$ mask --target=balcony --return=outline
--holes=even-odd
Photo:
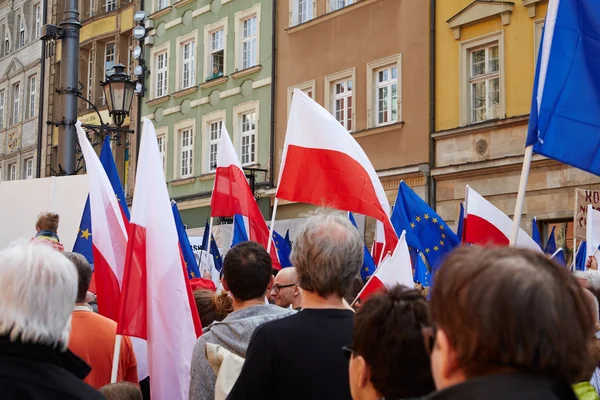
[[[113,12],[127,5],[131,4],[132,0],[82,0],[79,4],[80,13],[82,22],[84,22],[92,18],[102,16]]]

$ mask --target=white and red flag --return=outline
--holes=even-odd
[[[130,225],[117,332],[119,334],[147,339],[149,372],[151,379],[151,397],[157,399],[188,400],[191,359],[195,341],[202,332],[197,310],[193,298],[179,244],[177,232],[172,212],[154,127],[148,119],[144,118]]]
[[[464,242],[479,245],[489,245],[508,246],[513,223],[511,219],[505,214],[467,185],[466,187],[464,234]],[[516,247],[525,248],[541,252],[539,245],[521,228],[519,231]]]
[[[390,206],[384,190],[373,166],[364,151],[348,131],[326,110],[300,90],[295,88],[288,122],[280,173],[276,197],[282,199],[338,209],[372,217],[383,223],[385,242],[384,251],[392,251],[396,246],[398,239],[389,218]]]
[[[413,273],[411,262],[411,258],[405,236],[405,231],[403,231],[398,241],[394,252],[390,255],[385,256],[377,269],[357,296],[357,300],[364,302],[373,294],[383,290],[391,288],[396,285],[403,285],[409,288],[414,288]]]
[[[267,248],[269,236],[269,230],[252,192],[232,142],[224,125],[221,132],[218,150],[216,174],[211,200],[211,217],[232,217],[237,214],[243,216],[247,231],[249,240],[260,244]],[[278,259],[276,249],[272,246],[270,253],[274,269],[281,269],[280,263]]]
[[[92,250],[94,258],[94,265],[95,283],[99,313],[113,320],[117,319],[121,286],[126,255],[128,237],[127,230],[128,222],[124,217],[116,196],[105,170],[81,126],[81,122],[77,122],[76,128],[83,155],[85,159],[89,185],[89,192],[91,223],[94,228],[94,232],[92,236]]]

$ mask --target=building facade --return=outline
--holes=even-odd
[[[435,157],[432,172],[436,182],[436,203],[439,214],[450,223],[455,222],[459,214],[459,205],[465,198],[465,185],[469,185],[511,217],[513,216],[524,154],[536,59],[547,8],[547,0],[484,1],[480,0],[437,1],[435,28],[436,53],[435,72],[435,131],[433,135]],[[575,188],[599,188],[600,179],[593,175],[534,154],[523,213],[522,228],[531,233],[531,219],[537,216],[544,238],[553,226],[559,227],[559,245],[571,251],[573,234],[573,217],[575,206]]]
[[[39,0],[0,1],[0,157],[0,180],[32,179],[38,176],[38,123],[41,74],[41,43],[40,38],[42,27],[43,2]]]
[[[268,171],[271,161],[270,134],[271,130],[272,2],[256,0],[180,0],[172,4],[167,0],[155,0],[144,6],[154,24],[146,51],[146,57],[150,72],[147,82],[148,91],[144,103],[142,114],[155,124],[170,196],[177,201],[183,219],[190,228],[204,226],[209,214],[209,203],[215,175],[217,150],[221,127],[226,127],[231,136],[243,167]],[[257,171],[254,179],[258,188],[270,185],[271,176],[267,172]],[[265,196],[259,203],[264,213],[268,216],[269,201]]]
[[[275,169],[278,176],[286,131],[287,119],[294,88],[299,88],[332,113],[360,144],[375,167],[386,191],[390,204],[394,203],[399,183],[404,179],[422,198],[428,198],[427,187],[429,172],[429,2],[406,0],[282,0],[277,2],[277,19],[275,153]],[[310,206],[279,201],[277,219],[291,219],[311,208]],[[366,227],[367,243],[374,231],[372,220]]]

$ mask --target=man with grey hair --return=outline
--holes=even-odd
[[[588,289],[600,302],[600,271],[594,270],[587,270],[585,271],[574,271],[573,275],[579,283],[582,288]]]
[[[103,399],[101,395],[81,380],[91,371],[83,361],[67,350],[71,321],[70,316],[76,299],[78,282],[76,270],[71,262],[60,253],[45,245],[17,243],[0,252],[0,385],[3,399]]]
[[[302,291],[302,311],[292,316],[264,324],[255,330],[247,351],[245,363],[239,376],[227,399],[273,399],[277,398],[296,399],[351,399],[348,381],[348,361],[341,349],[346,344],[351,342],[353,330],[353,312],[346,308],[343,299],[362,265],[364,245],[358,232],[343,213],[320,211],[308,219],[298,234],[293,245],[291,260],[297,271],[298,284]]]

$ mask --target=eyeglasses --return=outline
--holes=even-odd
[[[350,360],[351,356],[353,355],[354,351],[350,346],[344,346],[343,345],[342,350],[347,359]]]
[[[298,284],[292,283],[294,284],[281,285],[275,284],[272,289],[272,292],[276,293],[275,294],[279,293],[280,290],[284,288],[295,286]]]
[[[422,326],[422,329],[421,329],[424,341],[425,349],[430,357],[435,346],[436,335],[437,333],[437,328],[433,325],[432,325],[428,327]]]

